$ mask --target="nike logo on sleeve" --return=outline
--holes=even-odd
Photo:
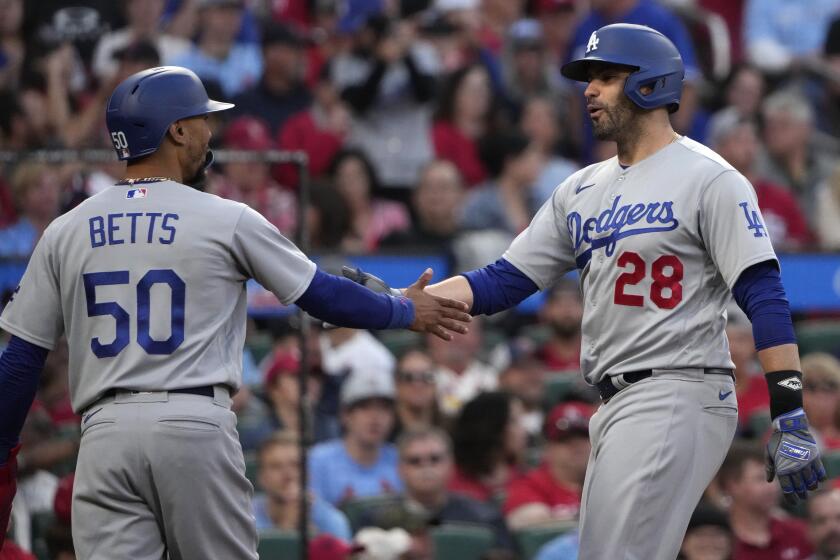
[[[578,194],[584,190],[585,190],[596,185],[593,183],[591,184],[583,185],[579,185],[575,190],[575,194]]]

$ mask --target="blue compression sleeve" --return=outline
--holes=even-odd
[[[778,268],[774,261],[763,261],[744,270],[734,285],[732,292],[737,303],[751,321],[756,350],[760,350],[788,343],[796,343],[789,305],[781,280]]]
[[[504,259],[500,259],[495,262],[482,268],[463,273],[470,285],[473,293],[473,305],[471,311],[471,315],[490,315],[514,306],[539,290],[538,286],[522,272],[509,262]]]
[[[365,329],[378,329],[409,328],[414,321],[415,313],[413,301],[405,297],[396,297],[381,293],[377,293],[348,279],[317,270],[307,290],[294,303],[308,313],[319,319],[338,326]]]
[[[17,444],[19,435],[36,393],[40,373],[44,365],[48,350],[13,336],[6,349],[0,357],[0,425],[0,464],[5,462],[12,447]]]

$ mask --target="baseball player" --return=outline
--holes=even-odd
[[[84,417],[73,499],[73,539],[79,559],[256,559],[257,536],[251,511],[251,490],[236,432],[230,397],[240,384],[246,312],[245,280],[255,278],[286,304],[293,304],[332,324],[358,328],[409,328],[450,338],[452,332],[466,331],[467,305],[422,292],[432,273],[428,269],[402,297],[375,293],[347,279],[325,274],[263,217],[245,205],[213,196],[187,186],[201,176],[211,161],[207,114],[234,106],[210,100],[195,73],[180,67],[160,67],[133,74],[116,88],[107,105],[107,124],[119,159],[128,161],[124,180],[52,222],[37,245],[18,289],[0,317],[0,327],[13,335],[0,363],[0,526],[5,531],[10,501],[14,493],[15,444],[47,353],[63,333],[69,342],[71,404]]]
[[[664,35],[648,27],[614,23],[591,33],[584,56],[561,67],[565,77],[588,83],[584,95],[596,138],[617,142],[618,156],[585,168],[566,179],[497,262],[426,288],[428,292],[470,303],[472,314],[491,314],[514,305],[532,293],[549,287],[572,268],[578,268],[585,307],[582,328],[581,369],[587,381],[598,387],[603,403],[589,425],[592,449],[583,492],[580,532],[581,560],[672,560],[677,554],[692,511],[724,459],[737,427],[737,410],[731,361],[724,332],[727,303],[732,295],[751,320],[759,358],[766,374],[775,431],[767,447],[767,480],[777,477],[787,498],[805,497],[826,477],[802,407],[800,364],[791,319],[775,256],[752,187],[745,178],[713,151],[673,132],[668,115],[679,108],[684,69],[678,50]]]

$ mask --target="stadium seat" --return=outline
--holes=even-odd
[[[400,499],[392,495],[382,495],[350,499],[343,502],[340,506],[341,511],[345,514],[354,532],[362,528],[362,518],[367,514],[370,518],[379,519],[380,515],[373,514],[378,510],[399,510],[403,509],[399,505]]]
[[[834,450],[830,450],[825,452],[822,457],[822,461],[827,473],[828,478],[835,478],[840,477],[840,451]]]
[[[42,513],[36,513],[31,516],[30,524],[32,544],[32,553],[40,560],[50,560],[50,556],[46,544],[46,536],[47,532],[55,520],[55,515],[51,512],[44,512]]]
[[[245,474],[247,479],[251,482],[254,487],[255,491],[259,490],[257,479],[258,467],[258,459],[256,455],[250,454],[245,454]]]
[[[756,412],[749,416],[747,423],[749,430],[755,438],[763,438],[765,434],[771,427],[771,419],[768,412]]]
[[[580,373],[576,371],[572,372],[567,372],[553,372],[548,374],[544,383],[544,406],[546,410],[550,409],[567,395],[580,381]]]
[[[259,533],[258,553],[260,560],[279,560],[296,559],[300,557],[300,540],[297,534],[293,532],[276,530],[266,530]]]
[[[465,524],[447,524],[436,528],[431,532],[434,549],[434,560],[479,560],[493,545],[495,538],[491,530],[484,527]]]
[[[544,545],[558,536],[577,528],[577,521],[572,520],[568,521],[560,522],[540,526],[522,529],[515,532],[515,538],[523,560],[531,560]]]
[[[807,320],[796,323],[795,327],[800,354],[804,355],[813,352],[820,352],[837,353],[840,349],[840,322],[833,320]]]

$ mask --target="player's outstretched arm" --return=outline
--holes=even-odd
[[[793,503],[799,499],[807,499],[808,491],[816,490],[826,475],[815,440],[811,433],[803,406],[801,366],[788,304],[776,262],[768,260],[749,267],[741,273],[732,291],[738,304],[751,320],[758,357],[764,370],[769,392],[771,413],[774,429],[766,448],[767,482],[777,478],[782,488],[786,501]]]
[[[16,456],[20,446],[16,443],[28,411],[32,404],[37,389],[39,374],[43,367],[48,350],[35,345],[13,336],[7,348],[0,357],[0,408],[3,412],[0,416],[0,549],[2,549],[11,511],[12,501],[16,492]]]
[[[314,317],[336,326],[369,329],[392,329],[405,328],[417,331],[428,332],[447,340],[451,339],[451,333],[465,333],[471,320],[466,303],[439,297],[422,291],[434,273],[428,268],[413,285],[403,291],[403,295],[394,296],[386,285],[377,292],[358,281],[336,276],[317,270],[306,290],[294,303]]]

